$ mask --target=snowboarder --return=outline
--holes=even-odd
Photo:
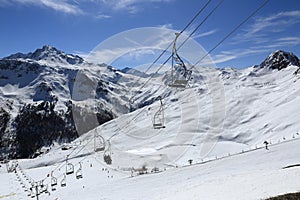
[[[269,143],[266,141],[264,141],[265,146],[266,150],[269,150],[268,145]]]

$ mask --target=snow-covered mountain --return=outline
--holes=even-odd
[[[9,60],[16,59],[32,60],[39,61],[46,61],[47,64],[51,63],[55,63],[60,65],[65,64],[69,64],[73,65],[77,64],[81,64],[85,61],[82,58],[76,55],[69,54],[65,54],[65,53],[59,50],[54,47],[48,45],[46,45],[41,48],[42,49],[38,49],[32,53],[25,54],[21,53],[17,53],[4,58]]]
[[[50,145],[54,142],[69,142],[99,125],[138,108],[149,106],[157,101],[157,96],[162,96],[166,105],[172,107],[172,103],[179,101],[180,97],[185,92],[167,88],[167,74],[155,75],[147,85],[142,85],[149,80],[150,75],[136,70],[127,68],[120,70],[104,64],[92,64],[77,56],[65,53],[50,46],[45,46],[31,53],[26,54],[18,53],[4,58],[0,60],[1,75],[0,79],[1,117],[1,143],[0,147],[2,156],[25,157],[32,156],[41,147]],[[202,110],[198,110],[201,114],[192,117],[211,116],[202,119],[205,121],[199,121],[202,130],[209,130],[215,125],[212,121],[211,109],[217,109],[224,114],[223,119],[224,127],[220,136],[214,136],[221,140],[231,142],[235,140],[244,143],[250,142],[248,129],[241,135],[241,125],[234,120],[239,120],[249,127],[252,122],[254,127],[256,116],[262,115],[260,109],[255,115],[250,107],[257,104],[267,111],[268,109],[275,110],[268,105],[261,105],[268,100],[261,101],[269,95],[271,99],[275,95],[268,91],[283,87],[282,83],[277,83],[281,76],[297,79],[291,71],[296,72],[300,65],[299,60],[294,54],[281,51],[275,51],[266,60],[259,65],[244,69],[234,69],[230,68],[213,70],[207,68],[201,68],[194,72],[189,91],[193,91],[194,98],[202,104],[211,103]],[[215,107],[219,102],[214,102],[215,96],[211,92],[217,90],[224,90],[223,99],[218,100],[226,104],[221,108]],[[216,80],[220,79],[218,87],[213,83],[212,74]],[[134,104],[130,104],[130,102],[134,96]],[[244,104],[245,100],[249,104]]]
[[[141,72],[137,74],[130,73],[129,70],[123,72],[113,68],[104,64],[99,65],[88,63],[78,56],[67,54],[50,46],[45,46],[29,54],[18,53],[4,58],[0,60],[0,68],[1,72],[0,79],[1,118],[0,149],[0,154],[2,158],[8,155],[11,157],[26,157],[31,156],[44,145],[51,145],[53,141],[61,143],[64,142],[69,142],[89,130],[134,108],[129,106],[128,101],[129,91],[127,85],[132,84],[134,81],[138,87],[146,77]],[[90,120],[96,114],[97,123],[91,123]],[[80,91],[82,87],[87,87],[86,91]],[[140,83],[137,82],[141,75]],[[74,122],[74,116],[76,116],[76,122]],[[76,127],[75,123],[80,126]],[[57,125],[60,120],[59,127]],[[90,94],[91,91],[95,93]]]
[[[8,169],[16,169],[16,173],[7,173],[0,167],[0,179],[10,183],[0,188],[0,193],[12,199],[23,199],[36,194],[33,182],[40,180],[49,187],[36,186],[44,199],[150,199],[219,199],[260,199],[287,192],[294,192],[300,185],[299,179],[295,179],[295,174],[299,174],[299,153],[300,125],[299,121],[300,103],[299,59],[293,54],[282,51],[276,51],[260,64],[244,69],[227,68],[223,69],[214,69],[203,67],[193,70],[193,78],[190,82],[189,87],[183,90],[168,86],[169,74],[165,73],[152,76],[136,70],[118,70],[104,64],[98,65],[89,63],[76,56],[66,54],[52,47],[44,46],[38,53],[18,54],[1,59],[0,97],[2,102],[0,112],[1,149],[2,155],[11,155],[16,157],[32,155],[39,149],[45,152],[34,159],[21,159],[9,162]],[[164,128],[154,129],[153,125],[156,115],[162,106]],[[83,179],[66,173],[74,166],[74,174],[83,173]],[[107,155],[111,156],[112,162],[109,166],[105,161]],[[54,177],[58,179],[58,185],[51,186]],[[270,150],[266,150],[264,142],[268,142]],[[68,63],[67,56],[73,59]],[[62,145],[65,141],[70,143]]]
[[[287,52],[280,50],[278,50],[268,56],[260,65],[260,67],[265,68],[275,69],[280,70],[292,65],[296,66],[300,66],[300,61],[298,57],[296,56],[291,52]]]

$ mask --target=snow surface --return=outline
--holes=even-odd
[[[117,169],[112,169],[103,163],[99,154],[93,154],[71,159],[72,164],[80,161],[83,165],[83,179],[77,180],[74,175],[67,176],[67,187],[57,186],[55,191],[50,191],[50,195],[46,194],[41,194],[40,199],[141,199],[238,199],[261,199],[289,192],[299,191],[300,181],[300,167],[283,168],[291,165],[300,164],[300,153],[299,149],[300,141],[300,137],[277,144],[271,145],[269,150],[262,148],[256,149],[252,151],[229,156],[200,164],[175,168],[169,168],[164,171],[157,173],[152,173],[131,177],[131,173]],[[19,160],[19,166],[21,166],[22,172],[33,179],[38,180],[45,178],[50,171],[60,166],[54,173],[60,182],[65,169],[59,161],[63,153],[58,151],[33,160]],[[4,199],[30,199],[17,179],[15,173],[5,173],[5,165],[2,165],[0,174],[1,180],[0,197]],[[25,184],[27,183],[18,167],[17,172]],[[45,163],[49,164],[52,162],[58,162],[58,163],[45,167]],[[51,178],[46,178],[44,183],[49,183]]]
[[[70,144],[65,145],[71,148],[63,151],[60,145],[54,144],[48,152],[34,159],[18,160],[17,173],[6,173],[6,166],[2,164],[0,170],[0,199],[31,199],[25,189],[31,188],[30,181],[44,180],[44,184],[48,184],[50,195],[42,193],[39,199],[190,199],[261,199],[289,192],[299,191],[300,159],[300,122],[300,86],[299,75],[292,74],[299,68],[293,65],[279,71],[266,68],[252,67],[238,70],[229,68],[215,70],[203,68],[196,72],[189,88],[182,90],[166,87],[162,84],[167,79],[164,74],[153,78],[149,84],[139,92],[139,87],[148,79],[119,71],[113,73],[107,66],[100,69],[103,78],[111,81],[110,86],[116,88],[110,92],[110,97],[118,103],[116,112],[122,110],[122,105],[133,95],[136,102],[150,101],[149,105],[128,114],[123,115],[96,128],[81,136]],[[61,181],[66,170],[66,156],[69,162],[73,164],[76,172],[82,162],[83,178],[78,180],[73,174],[66,177],[66,187],[57,186],[55,191],[51,191],[49,174],[53,171],[53,175]],[[158,96],[162,96],[164,105],[165,129],[153,129],[153,116],[160,106],[159,101],[155,100]],[[2,96],[26,95],[25,88],[29,90],[35,88],[5,84],[1,89]],[[64,92],[57,94],[68,100],[67,83],[63,83],[67,74],[62,75],[57,71],[56,78]],[[94,135],[102,135],[106,144],[106,150],[95,152]],[[91,79],[96,79],[99,66],[92,66],[86,72]],[[110,142],[112,165],[107,165],[103,160],[103,155],[110,152],[108,148]],[[77,103],[91,104],[90,99],[78,99]],[[264,148],[264,140],[270,142],[269,151]],[[130,94],[123,90],[126,86],[133,88]],[[50,75],[42,77],[48,82],[52,80]],[[147,174],[139,174],[144,166],[147,170]],[[116,79],[115,73],[122,75],[120,79]],[[150,173],[155,168],[159,169],[157,173]],[[112,101],[110,106],[117,105]],[[14,161],[9,161],[10,167]],[[96,144],[102,146],[98,140]],[[188,160],[192,160],[191,167]],[[137,85],[131,86],[135,81]],[[126,98],[122,99],[122,93]]]

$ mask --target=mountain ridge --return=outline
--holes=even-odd
[[[139,87],[148,80],[149,75],[135,69],[127,68],[120,70],[104,64],[100,65],[88,63],[81,57],[66,53],[48,45],[46,45],[32,53],[25,54],[19,53],[0,59],[0,92],[1,106],[0,115],[2,120],[0,130],[0,157],[26,157],[34,155],[38,149],[53,142],[68,142],[94,128],[99,125],[131,111],[153,104],[158,94],[166,98],[178,91],[160,91],[161,83],[165,84],[166,74],[157,74],[152,82],[141,91]],[[248,80],[256,87],[265,87],[265,83],[257,84],[255,78],[268,72],[262,72],[258,69],[282,70],[294,65],[295,72],[300,69],[299,59],[294,54],[281,51],[276,51],[269,55],[257,68],[235,69],[216,69],[216,73],[221,77],[225,85],[232,85],[238,88],[237,82]],[[203,96],[207,94],[202,82],[206,80],[205,74],[194,74],[195,78],[191,82],[191,88],[198,89],[197,93]],[[32,132],[31,138],[39,138],[38,129],[48,123],[53,124],[53,129],[44,130],[42,140],[38,139],[30,142],[23,136]],[[30,117],[38,121],[39,117],[46,119],[49,115],[52,122],[42,121],[40,125],[30,121]],[[28,143],[34,147],[30,152],[24,153],[27,147],[24,143]],[[91,95],[88,90],[81,91],[81,87],[95,90],[95,96]],[[132,105],[128,103],[133,94],[136,98],[136,104]],[[60,120],[65,126],[54,126]],[[29,129],[22,127],[29,123],[33,126]],[[91,123],[96,114],[97,123]],[[172,98],[170,102],[177,102]],[[24,150],[19,150],[21,145]],[[80,128],[75,126],[80,124]]]
[[[292,65],[300,67],[300,61],[298,57],[293,53],[292,52],[288,52],[281,50],[276,50],[276,51],[270,54],[259,66],[262,68],[266,68],[282,70],[282,69],[287,68],[287,67]]]
[[[50,61],[61,61],[65,60],[68,64],[73,64],[71,65],[78,64],[82,64],[84,61],[84,59],[77,55],[70,54],[66,54],[66,53],[52,46],[48,45],[45,45],[41,48],[39,48],[34,51],[35,52],[30,52],[26,54],[22,53],[19,53],[13,54],[3,58],[4,59],[29,59],[37,61],[42,60],[48,60],[49,62],[49,57],[51,57]]]

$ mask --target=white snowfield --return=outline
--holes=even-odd
[[[235,199],[239,200],[263,199],[285,193],[300,191],[300,84],[299,75],[292,75],[299,68],[294,65],[280,71],[250,67],[242,70],[232,69],[218,70],[211,74],[199,72],[202,76],[196,76],[189,88],[182,90],[171,88],[156,91],[157,85],[146,87],[137,99],[147,94],[156,95],[167,94],[163,100],[164,106],[165,128],[159,129],[153,129],[152,122],[154,113],[159,108],[159,101],[128,114],[123,115],[90,131],[68,145],[69,149],[63,151],[59,145],[54,145],[49,152],[34,159],[17,160],[16,172],[7,173],[6,165],[1,163],[0,174],[0,199],[34,199],[35,192],[30,193],[31,182],[44,180],[43,184],[47,186],[48,193],[43,192],[39,195],[39,199],[118,199],[138,200],[143,199]],[[106,141],[106,151],[94,152],[95,145],[101,147],[100,141],[94,139],[94,135],[101,135]],[[66,156],[70,164],[74,165],[74,173],[66,176],[66,186],[61,186],[66,170]],[[105,153],[111,153],[112,165],[107,165],[102,158]],[[51,187],[51,170],[58,183],[53,191]],[[76,172],[80,167],[81,162],[83,178],[76,179]],[[157,77],[155,82],[162,82],[164,77]],[[268,151],[264,145],[265,141],[269,142]],[[109,152],[108,145],[108,140],[111,145]],[[12,166],[14,162],[10,161],[8,165]],[[13,89],[7,88],[7,93]]]
[[[284,193],[299,191],[300,181],[300,167],[283,168],[289,166],[299,164],[300,150],[299,152],[300,139],[294,139],[294,140],[270,146],[268,151],[263,148],[241,154],[215,160],[206,163],[183,167],[171,168],[159,173],[152,173],[133,177],[128,173],[111,169],[103,164],[101,158],[96,155],[87,156],[83,161],[83,178],[78,180],[72,175],[67,176],[66,187],[57,186],[55,191],[51,191],[49,186],[50,195],[41,193],[40,199],[238,199],[262,199]],[[1,199],[30,199],[14,173],[5,173],[5,166],[1,166]],[[29,176],[37,180],[44,178],[56,165],[45,167],[38,167],[42,160],[55,160],[53,155],[45,155],[44,159],[39,158],[34,160],[19,160],[20,166],[24,167],[22,171]],[[53,175],[59,176],[59,185],[65,168],[63,167]],[[26,181],[19,169],[17,172],[26,185]],[[75,163],[83,159],[77,158],[71,161]],[[46,178],[45,183],[50,182],[50,178]]]

